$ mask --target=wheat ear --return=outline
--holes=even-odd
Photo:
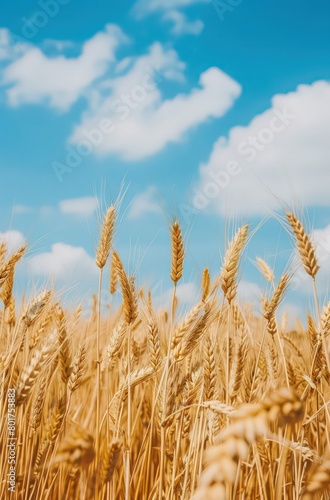
[[[5,259],[7,251],[7,245],[4,241],[0,243],[0,269],[1,269],[5,261]]]
[[[117,465],[120,455],[122,447],[118,440],[114,440],[111,445],[104,454],[100,475],[101,481],[103,485],[110,482]]]
[[[329,491],[330,487],[330,460],[327,460],[320,465],[313,474],[310,480],[303,493],[302,500],[312,500],[318,497],[318,493],[325,491]]]
[[[256,261],[257,263],[260,271],[264,277],[268,282],[273,283],[275,278],[273,269],[269,266],[267,262],[266,262],[262,259],[258,257],[257,256]]]
[[[116,291],[117,289],[117,279],[118,277],[117,272],[117,268],[114,261],[114,260],[113,256],[111,260],[110,275],[110,292],[112,296]]]
[[[0,287],[3,285],[8,276],[12,269],[20,259],[24,256],[27,246],[28,245],[22,245],[16,252],[9,257],[5,264],[4,263],[0,269]]]
[[[230,243],[226,252],[219,280],[221,284],[222,289],[229,304],[235,299],[237,290],[237,278],[240,258],[248,235],[248,224],[239,229],[233,239]]]
[[[282,389],[273,397],[265,399],[262,403],[242,405],[237,412],[231,413],[232,423],[221,435],[222,443],[208,449],[205,455],[205,468],[201,476],[200,485],[194,497],[195,500],[215,499],[220,500],[226,500],[226,484],[234,484],[240,460],[244,461],[248,459],[250,445],[254,443],[257,437],[267,434],[270,424],[277,422],[280,425],[291,425],[303,417],[303,405],[288,389]]]
[[[80,345],[73,361],[73,369],[68,382],[68,387],[71,393],[72,393],[78,389],[81,383],[85,367],[86,353],[86,347],[85,343]]]
[[[104,217],[100,238],[98,247],[96,253],[96,263],[99,268],[103,269],[108,259],[110,253],[114,230],[116,217],[116,210],[113,205],[108,208]]]
[[[69,376],[71,361],[70,350],[70,346],[69,339],[67,334],[66,323],[64,312],[62,308],[59,305],[55,313],[56,320],[58,333],[59,352],[60,370],[62,380],[64,384],[66,384]]]
[[[47,340],[47,341],[43,348],[37,351],[33,356],[28,366],[24,370],[21,375],[18,382],[17,397],[17,403],[18,405],[22,404],[26,401],[30,394],[33,388],[33,386],[40,373],[44,367],[50,356],[54,351],[54,343],[56,335],[56,330]]]
[[[138,311],[137,302],[137,296],[135,288],[131,280],[127,276],[125,271],[121,260],[117,252],[113,252],[114,265],[115,265],[121,286],[123,298],[124,313],[127,324],[132,324],[135,320],[137,316]]]
[[[34,299],[31,302],[27,307],[24,313],[22,318],[25,322],[28,327],[32,326],[42,313],[44,309],[49,302],[51,295],[51,291],[43,291]]]
[[[297,246],[303,266],[306,271],[314,279],[319,269],[318,262],[314,245],[312,244],[310,236],[306,232],[302,224],[298,218],[292,213],[286,212],[287,218],[290,224],[295,237]]]
[[[205,302],[208,297],[210,290],[210,275],[209,270],[208,268],[204,268],[202,279],[202,301]]]
[[[172,249],[171,268],[171,274],[170,276],[175,286],[181,278],[183,274],[184,252],[184,246],[183,242],[182,231],[180,227],[179,222],[177,220],[172,223],[170,234],[171,234],[171,245]]]

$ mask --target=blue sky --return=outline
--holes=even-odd
[[[126,191],[115,243],[131,272],[152,286],[156,294],[166,294],[170,285],[168,277],[169,251],[167,225],[174,214],[182,221],[187,239],[187,258],[182,301],[197,294],[200,276],[206,264],[214,274],[219,271],[225,241],[239,224],[250,222],[252,230],[262,224],[250,242],[244,265],[242,298],[254,300],[264,285],[252,262],[258,254],[276,266],[277,278],[292,260],[292,243],[279,220],[267,220],[272,213],[282,214],[283,207],[296,207],[311,231],[315,229],[315,242],[321,247],[323,271],[318,284],[323,297],[327,291],[326,273],[330,270],[329,185],[329,142],[326,135],[330,124],[330,45],[328,25],[330,6],[326,1],[313,6],[307,1],[277,2],[158,0],[127,2],[60,0],[20,1],[0,5],[0,163],[2,182],[0,233],[14,244],[23,237],[29,240],[31,247],[21,288],[25,289],[43,281],[55,280],[58,289],[71,289],[71,297],[94,286],[95,274],[92,260],[96,241],[100,210],[117,197],[123,182]],[[289,299],[302,309],[309,302],[308,285],[301,275]],[[78,165],[74,168],[67,161],[68,151],[73,154]]]

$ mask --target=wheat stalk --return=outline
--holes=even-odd
[[[47,340],[43,348],[35,352],[29,364],[20,375],[17,385],[17,404],[20,405],[26,401],[30,394],[32,390],[34,384],[40,373],[44,367],[49,358],[54,352],[54,342],[56,335],[56,330]]]
[[[259,268],[262,274],[268,282],[273,283],[275,278],[273,269],[262,259],[258,257],[257,256],[256,260]]]
[[[257,437],[267,434],[270,425],[276,421],[280,425],[291,425],[302,418],[303,410],[302,404],[288,389],[282,389],[278,394],[266,399],[261,403],[241,406],[237,412],[231,414],[232,423],[221,435],[221,444],[208,449],[205,455],[205,468],[201,476],[199,487],[194,495],[194,499],[199,500],[213,499],[226,500],[226,484],[234,484],[238,467],[239,460],[247,460],[249,452],[250,445],[254,443]]]

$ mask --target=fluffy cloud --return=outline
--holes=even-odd
[[[97,272],[95,263],[95,259],[90,256],[82,247],[76,247],[62,243],[56,243],[51,246],[51,251],[38,254],[32,257],[28,260],[28,264],[31,271],[35,275],[59,280],[64,279],[67,285],[71,280],[80,275],[82,270],[83,270],[84,279],[87,276],[95,276]]]
[[[0,242],[4,242],[7,244],[7,248],[9,253],[16,251],[21,245],[25,243],[25,239],[22,233],[16,230],[9,230],[9,231],[2,233],[0,233]]]
[[[204,23],[200,20],[190,21],[187,18],[183,13],[176,10],[172,10],[164,14],[163,19],[170,21],[174,24],[171,29],[171,33],[175,35],[184,35],[189,34],[194,35],[198,35],[202,32],[204,27]]]
[[[26,103],[45,104],[62,111],[68,110],[82,95],[87,98],[88,106],[72,133],[69,142],[77,147],[77,156],[82,157],[92,153],[105,154],[115,154],[126,160],[133,161],[145,158],[161,151],[167,144],[180,142],[189,130],[209,119],[223,116],[241,93],[241,86],[218,68],[210,68],[200,75],[199,83],[186,94],[178,94],[171,98],[164,100],[161,89],[166,80],[181,83],[185,81],[184,73],[185,65],[174,50],[166,49],[159,43],[153,43],[147,54],[137,57],[125,57],[121,60],[115,60],[116,47],[128,39],[116,25],[107,25],[105,30],[98,33],[84,43],[79,56],[71,57],[65,55],[66,42],[55,47],[57,52],[51,56],[32,44],[24,44],[24,50],[16,50],[22,42],[10,40],[8,30],[0,30],[0,57],[7,57],[9,48],[13,46],[15,50],[10,60],[4,62],[0,84],[4,89],[11,105],[16,106]],[[175,23],[173,30],[179,34],[186,32],[197,34],[202,27],[201,22],[191,23],[180,13],[172,9],[164,14]]]
[[[23,55],[31,46],[24,40],[12,35],[10,31],[6,28],[0,28],[0,64],[6,62],[13,60],[18,57]]]
[[[197,303],[198,299],[200,296],[200,291],[195,283],[191,282],[178,285],[176,291],[176,298],[177,296],[179,306],[191,306]],[[173,289],[169,289],[164,296],[160,301],[160,305],[167,308],[171,308],[173,293]]]
[[[81,216],[91,216],[95,212],[98,207],[98,199],[95,197],[80,197],[82,198],[77,198],[64,200],[59,203],[60,211],[64,214],[71,214]]]
[[[328,132],[330,125],[330,82],[318,81],[311,85],[300,85],[296,91],[283,95],[274,95],[271,108],[254,118],[247,127],[232,127],[228,139],[221,137],[215,144],[208,162],[201,166],[201,183],[199,189],[195,194],[193,203],[194,207],[201,209],[211,206],[220,214],[228,215],[229,211],[233,215],[259,214],[271,209],[277,209],[281,206],[277,200],[291,204],[296,199],[303,200],[304,204],[330,206],[329,191],[330,172],[328,162],[330,151]]]
[[[9,59],[11,55],[10,42],[9,32],[7,29],[1,28],[0,31],[0,61],[3,60]]]
[[[160,11],[172,10],[177,8],[186,7],[195,4],[205,4],[210,3],[210,0],[138,0],[135,5],[133,9],[134,14],[138,17],[142,17],[147,15],[153,12]]]
[[[157,195],[157,191],[155,187],[149,186],[144,192],[139,194],[135,197],[130,205],[128,216],[131,219],[136,219],[140,218],[144,215],[150,213],[161,213],[160,207],[156,200]]]
[[[238,291],[239,304],[251,304],[255,309],[260,309],[261,297],[261,290],[259,286],[255,283],[243,280],[239,282]]]
[[[115,51],[119,44],[126,39],[119,27],[112,25],[107,25],[105,30],[97,34],[83,44],[81,54],[75,58],[67,58],[61,54],[54,57],[47,57],[38,47],[30,46],[27,50],[8,65],[3,72],[2,85],[8,86],[7,93],[9,101],[12,106],[17,106],[23,103],[47,103],[51,106],[60,110],[66,110],[100,77],[106,72],[109,66],[115,59]],[[0,34],[0,58],[1,56],[1,32]],[[5,35],[2,31],[2,39]]]
[[[158,42],[151,47],[149,54],[138,58],[125,74],[108,82],[105,86],[112,90],[111,94],[94,100],[90,110],[84,114],[82,122],[75,130],[69,142],[76,144],[85,141],[87,137],[93,144],[93,150],[101,154],[116,154],[127,160],[138,160],[152,155],[160,151],[169,143],[178,143],[190,129],[204,122],[211,117],[221,117],[227,112],[241,92],[241,86],[218,68],[210,68],[200,76],[199,85],[187,94],[178,94],[174,98],[163,101],[159,85],[165,79],[182,80],[184,65],[173,50],[165,50]],[[111,132],[101,134],[100,130],[110,117],[112,121]]]

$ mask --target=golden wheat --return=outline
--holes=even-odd
[[[201,289],[188,311],[176,293],[176,286],[183,275],[185,251],[181,226],[175,220],[171,227],[171,279],[174,285],[172,304],[163,309],[155,307],[157,300],[125,272],[126,265],[118,252],[112,250],[116,210],[111,206],[105,215],[96,256],[96,265],[102,274],[111,252],[110,284],[111,300],[107,314],[102,314],[99,294],[94,295],[92,311],[87,315],[81,306],[72,311],[59,302],[54,291],[41,291],[35,298],[15,296],[16,265],[26,252],[25,245],[8,257],[6,245],[0,242],[0,282],[3,307],[0,320],[0,414],[3,423],[8,419],[8,396],[15,388],[16,430],[16,498],[83,498],[87,500],[131,499],[247,499],[329,499],[329,423],[330,375],[327,360],[330,338],[330,306],[326,305],[320,315],[309,313],[305,325],[304,318],[291,330],[285,318],[277,321],[279,305],[284,301],[292,275],[285,272],[279,280],[265,260],[257,259],[257,264],[266,280],[260,316],[238,299],[240,265],[248,234],[248,225],[239,229],[227,249],[220,275],[213,280],[208,267],[203,270]],[[293,214],[287,214],[305,270],[314,279],[318,269],[314,247],[298,219]],[[8,430],[5,424],[0,435],[0,466],[3,476],[0,486],[0,498],[10,498],[5,479],[9,471],[7,450]],[[120,284],[121,302],[117,307],[117,288]]]

